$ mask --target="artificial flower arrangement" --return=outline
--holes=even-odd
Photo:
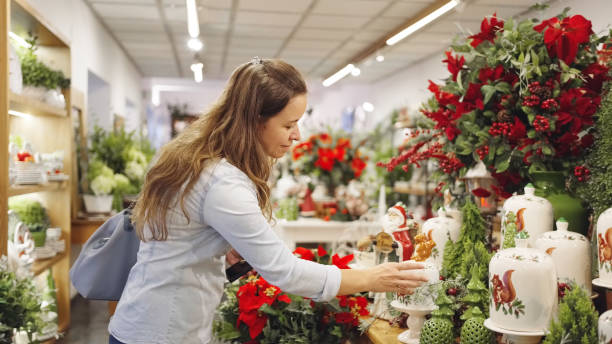
[[[228,285],[225,290],[226,299],[217,310],[221,318],[214,323],[214,333],[219,339],[235,343],[339,343],[344,340],[358,336],[359,317],[368,315],[368,301],[365,297],[357,295],[349,296],[339,296],[329,302],[317,302],[295,295],[285,293],[279,288],[270,284],[256,273]],[[336,254],[332,256],[320,246],[315,253],[299,246],[293,253],[301,258],[323,264],[331,263],[342,269],[348,269],[348,263],[353,259],[353,255],[341,257]]]
[[[359,179],[367,164],[368,157],[362,155],[359,150],[360,144],[353,146],[351,139],[341,135],[332,135],[328,133],[322,133],[310,136],[308,140],[299,143],[292,149],[293,170],[298,169],[301,173],[313,176],[317,178],[327,186],[329,192],[333,192],[334,188],[340,185],[348,185],[349,181],[353,179]]]
[[[448,188],[451,183],[482,160],[499,185],[492,188],[499,195],[505,197],[518,190],[525,178],[534,171],[563,171],[567,177],[571,174],[582,175],[586,173],[581,161],[585,150],[594,144],[592,132],[595,114],[600,106],[603,84],[608,78],[608,67],[598,62],[598,45],[610,40],[610,34],[599,37],[593,33],[590,21],[579,15],[569,16],[566,12],[537,24],[532,19],[516,23],[511,19],[504,22],[495,15],[482,21],[481,31],[461,44],[453,45],[443,61],[451,75],[439,84],[430,81],[429,89],[434,95],[422,108],[421,112],[432,121],[432,128],[415,132],[405,150],[388,162],[379,164],[391,170],[400,165],[405,168],[432,160],[438,163],[439,171],[433,176],[443,183],[440,188]]]

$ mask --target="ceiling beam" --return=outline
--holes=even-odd
[[[229,23],[228,24],[228,30],[226,34],[225,39],[222,56],[221,66],[219,71],[220,75],[224,75],[227,62],[229,47],[233,33],[234,29],[234,25],[237,12],[238,4],[238,0],[232,0]]]
[[[355,36],[360,33],[369,25],[375,20],[382,16],[384,12],[385,12],[394,5],[399,2],[399,0],[395,0],[390,2],[373,16],[357,30],[347,38],[343,41],[334,49],[333,49],[314,66],[311,68],[307,74],[311,74],[331,57],[335,53],[343,48],[347,44],[352,41]],[[345,66],[347,63],[341,66]]]
[[[175,63],[176,67],[178,71],[178,74],[181,78],[184,77],[183,69],[180,62],[178,55],[177,49],[174,38],[172,34],[171,29],[166,18],[165,12],[163,6],[162,0],[156,0],[156,4],[160,18],[172,50]]]
[[[142,70],[131,55],[124,46],[114,33],[108,26],[98,13],[93,7],[91,3],[87,0],[85,0],[84,3],[89,8],[93,15],[111,37],[115,41],[126,57],[131,63],[141,76],[145,76]]]
[[[311,13],[313,9],[318,2],[320,0],[313,0],[306,10],[303,12],[300,18],[293,28],[289,35],[286,37],[280,47],[273,56],[276,58],[279,58],[281,54],[288,44],[293,38],[298,29],[299,29],[304,21]]]

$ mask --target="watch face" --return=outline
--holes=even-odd
[[[22,92],[23,84],[20,59],[16,53],[15,50],[11,44],[9,44],[9,86],[12,92],[19,94]]]

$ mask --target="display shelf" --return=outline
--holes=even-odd
[[[398,327],[391,326],[388,321],[380,319],[376,319],[368,329],[366,333],[368,339],[374,344],[389,344],[400,343],[397,336],[406,330]],[[371,319],[366,320],[371,322]]]
[[[52,106],[38,100],[30,98],[26,96],[17,94],[10,92],[9,95],[10,102],[9,109],[20,112],[26,114],[37,116],[47,116],[68,117],[67,109]]]
[[[13,93],[9,85],[9,60],[9,44],[15,43],[8,40],[8,30],[23,38],[31,35],[39,37],[39,44],[35,53],[39,61],[55,69],[63,72],[66,77],[71,78],[71,51],[67,40],[48,24],[43,15],[35,10],[28,0],[8,0],[1,3],[0,10],[0,22],[5,32],[1,35],[0,53],[4,62],[0,64],[0,177],[3,185],[0,189],[0,243],[0,254],[7,254],[7,215],[9,198],[15,196],[31,198],[37,200],[45,207],[52,226],[61,228],[62,234],[66,244],[65,251],[51,258],[34,262],[31,268],[35,275],[51,268],[57,292],[58,323],[61,331],[66,330],[70,323],[70,287],[69,270],[70,266],[71,210],[72,177],[65,181],[52,182],[36,185],[8,185],[8,172],[9,158],[8,154],[9,136],[18,136],[30,143],[34,150],[41,153],[64,152],[63,167],[68,174],[73,170],[74,157],[73,150],[73,128],[71,116],[71,94],[70,89],[62,90],[67,105],[61,109],[21,94]]]
[[[9,187],[8,194],[9,197],[27,194],[32,193],[50,191],[64,191],[67,187],[67,182],[50,182],[42,184],[30,185],[14,185]]]
[[[67,253],[66,251],[59,253],[55,256],[50,258],[37,260],[32,264],[31,270],[35,276],[38,275],[43,272],[52,267],[66,257]]]

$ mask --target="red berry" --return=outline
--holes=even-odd
[[[447,294],[450,295],[455,296],[457,294],[457,290],[454,288],[450,288],[447,290]]]

